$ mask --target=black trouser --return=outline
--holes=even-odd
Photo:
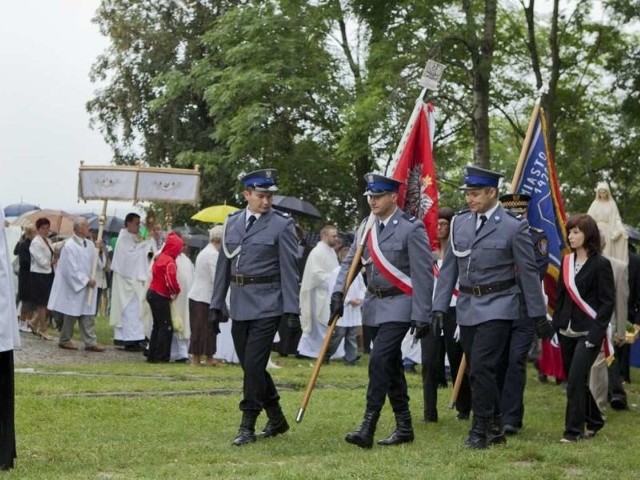
[[[457,326],[456,307],[450,307],[445,314],[443,326],[444,340],[447,355],[449,362],[452,381],[454,385],[460,366],[463,354],[463,350],[461,345],[454,337]],[[457,411],[464,414],[468,414],[471,410],[471,391],[468,373],[466,368],[464,374],[460,388],[455,404]]]
[[[377,327],[373,327],[365,325],[362,326],[363,338],[363,351],[366,355],[371,353],[371,345],[375,340],[377,333]]]
[[[628,344],[618,346],[614,346],[614,353],[619,370],[622,381],[629,383],[631,382],[630,375],[630,345]]]
[[[565,437],[577,438],[581,436],[585,427],[590,430],[597,431],[603,427],[604,423],[598,406],[589,389],[589,374],[592,366],[600,351],[600,346],[587,348],[585,345],[586,337],[568,337],[559,333],[564,369],[567,376],[567,399],[565,419],[565,429],[564,433]]]
[[[277,316],[263,319],[240,321],[233,320],[231,332],[236,352],[243,370],[243,398],[238,408],[243,411],[253,411],[259,413],[263,408],[267,409],[278,404],[280,398],[270,374],[266,370],[271,350],[271,346],[281,318]]]
[[[445,347],[443,336],[434,336],[432,331],[429,334],[421,339],[422,380],[423,386],[424,412],[424,419],[428,421],[435,421],[438,419],[437,404],[437,392],[439,380],[439,371],[441,368],[440,360],[441,354]]]
[[[387,395],[394,412],[400,412],[407,411],[409,399],[402,360],[401,344],[410,326],[409,322],[388,322],[372,328],[375,340],[371,352],[368,369],[369,381],[366,398],[367,402],[367,410],[380,411]]]
[[[148,302],[153,316],[153,323],[149,346],[149,352],[147,361],[152,363],[159,362],[170,362],[171,346],[173,331],[171,316],[171,308],[170,310],[171,299],[163,296],[151,290],[148,290],[146,296]]]
[[[15,419],[14,369],[13,350],[0,352],[0,470],[5,470],[13,468],[16,456]]]
[[[521,429],[524,413],[524,407],[523,398],[526,381],[527,354],[535,335],[534,321],[523,312],[521,318],[513,322],[508,343],[503,353],[503,357],[499,364],[498,373],[498,387],[501,394],[501,410],[503,422]]]
[[[469,374],[472,396],[472,410],[474,415],[479,417],[490,418],[500,413],[500,394],[497,381],[497,369],[509,337],[512,322],[508,320],[492,320],[473,326],[461,326],[461,336],[460,340],[469,366]]]
[[[620,368],[618,364],[618,359],[614,355],[614,360],[608,367],[608,400],[610,401],[614,399],[623,401],[626,406],[627,403],[627,395],[623,383],[622,377],[620,373]]]

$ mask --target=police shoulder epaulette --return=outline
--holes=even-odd
[[[232,217],[236,215],[240,214],[240,213],[245,211],[245,209],[240,209],[228,214],[228,217]]]
[[[403,216],[405,219],[412,223],[415,222],[416,218],[416,217],[408,213],[404,213]]]
[[[467,209],[463,209],[455,213],[455,215],[462,215],[467,213],[470,212],[470,209],[466,208]]]
[[[518,220],[522,220],[522,218],[523,218],[521,214],[517,214],[511,211],[507,210],[505,210],[506,213],[512,217]]]
[[[531,231],[538,233],[544,233],[544,230],[530,225],[529,227]]]

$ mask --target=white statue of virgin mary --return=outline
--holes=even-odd
[[[603,255],[615,258],[628,263],[628,235],[624,226],[616,203],[611,194],[609,186],[606,182],[599,182],[596,188],[596,197],[589,208],[587,213],[596,221],[602,236],[606,242],[603,251]]]

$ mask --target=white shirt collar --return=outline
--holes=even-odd
[[[245,225],[249,220],[250,216],[254,216],[256,218],[256,222],[259,219],[262,214],[260,213],[255,213],[251,212],[248,208],[246,208],[245,217]]]
[[[391,219],[396,212],[398,208],[396,205],[396,208],[394,208],[393,212],[385,218],[383,219],[379,217],[378,218],[378,223],[381,224],[387,225],[389,220]]]
[[[480,221],[480,217],[481,215],[485,215],[488,221],[488,219],[490,219],[499,206],[499,201],[496,205],[487,211],[482,213],[478,212],[476,219],[478,223]]]

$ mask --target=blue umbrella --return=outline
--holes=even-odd
[[[36,205],[21,202],[21,203],[12,204],[5,206],[4,211],[5,217],[17,217],[27,212],[41,209]]]

